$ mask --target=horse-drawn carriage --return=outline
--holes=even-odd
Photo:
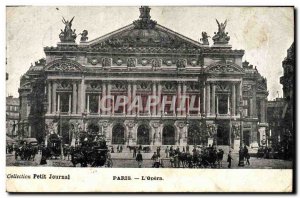
[[[222,163],[224,151],[221,149],[217,150],[212,148],[201,148],[203,149],[199,150],[194,149],[192,153],[176,151],[177,150],[170,151],[170,161],[171,167],[196,168],[211,168],[222,167]]]
[[[74,167],[78,164],[80,164],[82,168],[83,167],[87,167],[89,165],[92,167],[100,167],[104,166],[108,167],[112,167],[112,162],[110,154],[107,147],[106,142],[103,137],[93,135],[85,134],[81,134],[80,139],[80,144],[76,147],[75,148],[71,148],[71,161]]]
[[[38,143],[36,139],[34,138],[25,138],[23,139],[18,141],[16,145],[15,146],[15,158],[17,161],[20,157],[21,160],[33,160],[34,162],[35,156],[38,152]]]

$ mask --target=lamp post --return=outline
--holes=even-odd
[[[240,102],[239,108],[240,116],[240,143],[239,158],[239,162],[238,166],[244,166],[244,160],[243,145],[243,138],[244,140],[243,135],[243,114],[242,116],[243,112],[243,101],[241,97]]]

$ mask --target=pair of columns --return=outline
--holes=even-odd
[[[203,105],[203,112],[205,112],[207,116],[208,115],[214,115],[219,113],[218,111],[219,99],[217,94],[216,96],[216,84],[214,83],[206,83],[204,88],[202,90],[202,97],[204,102]],[[229,96],[228,94],[228,100],[227,105],[228,107],[227,114],[236,115],[237,113],[237,108],[239,104],[240,106],[240,99],[242,92],[242,88],[241,83],[234,84],[233,82],[230,86],[231,86],[231,92]]]
[[[84,81],[82,81],[80,85],[75,82],[73,82],[72,87],[72,95],[70,92],[69,97],[69,109],[68,113],[71,114],[69,113],[75,114],[80,112],[84,112],[84,107],[83,109],[85,102],[84,96],[85,94],[81,92],[85,92],[84,85]],[[47,112],[48,114],[53,113],[60,112],[61,110],[61,96],[59,92],[57,92],[57,86],[58,86],[56,82],[50,82],[49,80],[48,85],[48,92],[47,90],[48,98],[48,105]]]

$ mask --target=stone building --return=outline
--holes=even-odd
[[[240,140],[240,128],[243,128],[244,143],[252,147],[257,147],[265,134],[266,124],[266,102],[268,93],[266,79],[261,76],[255,68],[247,62],[242,62],[244,50],[233,50],[229,44],[230,37],[225,30],[227,21],[218,24],[218,30],[213,37],[213,45],[209,45],[207,32],[202,32],[201,43],[188,38],[159,24],[150,18],[150,8],[146,6],[140,8],[140,17],[132,23],[113,32],[95,39],[88,41],[88,31],[83,31],[79,43],[76,43],[76,35],[72,28],[73,19],[69,21],[64,20],[65,28],[59,35],[60,41],[56,47],[44,47],[46,59],[35,64],[29,70],[22,78],[19,91],[21,104],[21,120],[28,120],[30,135],[38,135],[42,138],[51,133],[59,133],[64,139],[65,143],[73,143],[80,132],[85,132],[103,135],[109,144],[142,145],[188,145],[214,144],[238,148]],[[44,126],[33,127],[34,122],[39,123]],[[33,104],[38,104],[38,109],[33,109]]]
[[[295,149],[295,121],[294,123],[295,115],[294,117],[295,111],[295,105],[294,107],[295,101],[295,44],[293,43],[289,49],[287,51],[287,57],[283,60],[282,65],[284,72],[283,76],[280,78],[280,82],[283,86],[283,97],[285,101],[285,103],[282,115],[282,125],[281,123],[282,128],[282,132],[283,136],[281,145],[282,144],[285,148],[286,156],[284,157],[288,158],[286,159],[291,158],[295,159],[294,153]]]
[[[10,137],[15,137],[19,134],[17,134],[18,130],[19,114],[19,99],[12,96],[8,96],[7,98],[6,96],[6,135]]]
[[[271,145],[271,144],[276,145],[282,141],[283,139],[283,134],[282,127],[283,129],[282,123],[283,125],[282,118],[283,112],[285,104],[284,98],[276,98],[276,99],[272,101],[268,101],[267,108],[267,113],[269,128],[269,133],[267,133],[268,140],[269,140],[268,144]]]

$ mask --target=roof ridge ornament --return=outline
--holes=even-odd
[[[134,25],[136,29],[153,29],[157,23],[156,21],[151,20],[150,11],[152,9],[148,7],[150,6],[142,6],[138,9],[140,10],[140,14],[139,19],[134,21],[133,24]]]

